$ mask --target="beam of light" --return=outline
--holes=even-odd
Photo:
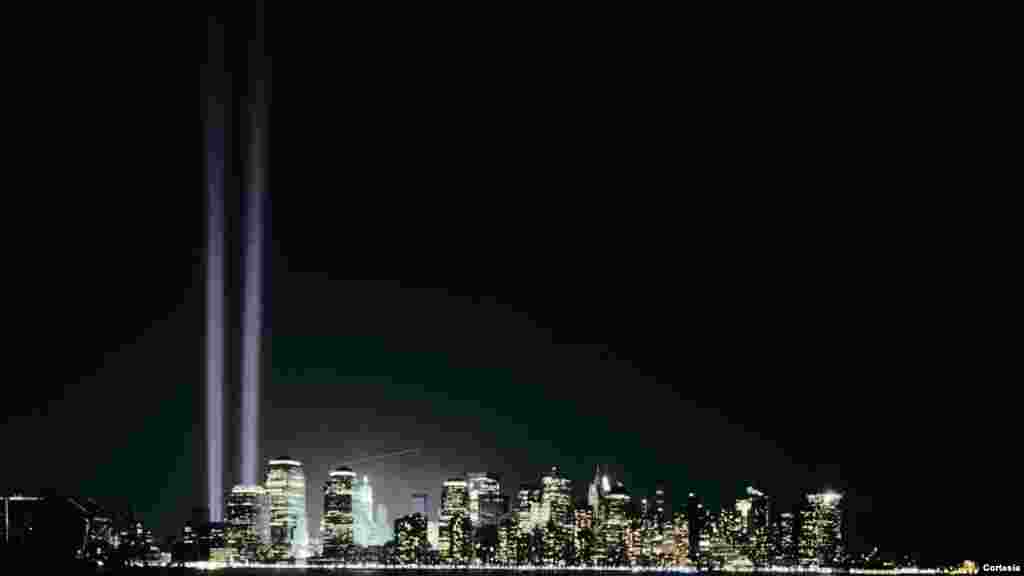
[[[252,116],[252,127],[249,154],[249,174],[246,201],[244,257],[244,303],[242,323],[242,386],[241,395],[242,413],[240,435],[242,484],[258,484],[259,454],[260,380],[260,357],[262,325],[262,288],[264,176],[262,154],[263,115],[256,110]]]
[[[224,342],[224,223],[223,189],[224,133],[219,127],[210,127],[207,132],[207,186],[208,192],[206,317],[206,373],[207,475],[208,505],[212,521],[218,522],[222,520],[224,436],[223,431]]]

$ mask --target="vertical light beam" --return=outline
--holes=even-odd
[[[241,402],[242,406],[240,434],[242,482],[247,485],[258,485],[259,452],[260,380],[260,364],[262,321],[263,204],[264,200],[263,142],[264,116],[257,106],[252,113],[252,124],[248,162],[248,185],[246,199],[244,258],[245,277],[243,318],[242,323],[242,379]]]
[[[212,521],[218,522],[222,520],[224,436],[223,424],[224,366],[224,219],[223,184],[224,132],[219,126],[207,126],[207,196],[208,200],[206,294],[206,377],[207,473],[208,505]]]

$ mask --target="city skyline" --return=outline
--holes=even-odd
[[[873,545],[958,560],[1000,550],[1009,538],[950,527],[996,524],[1004,514],[981,501],[1013,476],[1006,450],[1017,438],[1005,370],[1014,350],[999,328],[1005,317],[1002,271],[1013,267],[992,250],[1012,244],[962,232],[967,212],[934,199],[893,199],[887,189],[916,179],[890,178],[895,150],[883,160],[873,157],[885,136],[854,136],[861,100],[809,108],[789,91],[765,103],[742,82],[720,94],[718,77],[747,61],[725,58],[702,65],[681,91],[656,84],[678,66],[662,50],[639,51],[628,66],[599,51],[579,64],[590,88],[580,89],[544,57],[438,71],[387,51],[358,57],[337,88],[338,47],[327,46],[329,35],[303,34],[323,46],[286,42],[283,20],[266,24],[224,16],[206,34],[219,59],[202,55],[201,114],[206,118],[209,94],[224,96],[224,433],[220,475],[207,458],[207,221],[205,128],[170,114],[187,99],[171,89],[196,83],[169,77],[181,55],[131,70],[111,53],[82,61],[82,69],[109,69],[110,94],[137,94],[145,103],[91,101],[94,110],[56,133],[85,150],[98,135],[113,134],[117,146],[38,174],[65,173],[101,190],[11,213],[38,222],[27,243],[12,246],[13,307],[34,318],[14,336],[34,350],[18,362],[34,371],[5,398],[1,443],[10,465],[0,477],[0,489],[81,494],[136,513],[160,536],[174,535],[210,492],[227,495],[247,477],[240,453],[257,451],[258,483],[268,458],[286,454],[304,464],[310,535],[319,533],[323,484],[336,463],[410,447],[418,455],[354,466],[393,519],[409,514],[413,492],[428,492],[435,511],[442,497],[438,480],[481,471],[497,472],[508,497],[557,464],[581,499],[597,464],[611,464],[632,494],[652,497],[657,481],[668,482],[673,508],[692,490],[710,509],[743,497],[748,484],[792,506],[807,492],[834,488],[859,524],[849,532],[856,550]],[[268,112],[262,342],[258,373],[243,372],[246,265],[243,254],[249,129],[245,93],[273,55],[275,86]],[[251,446],[242,446],[242,382],[259,383],[261,411]],[[268,61],[250,68],[248,47],[265,36]]]

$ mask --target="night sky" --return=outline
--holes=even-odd
[[[635,496],[646,495],[664,477],[676,502],[693,489],[712,507],[731,502],[749,482],[790,506],[803,490],[831,487],[846,493],[855,516],[855,547],[869,542],[952,560],[999,551],[1006,537],[974,531],[993,522],[1020,434],[1012,423],[1005,363],[1011,353],[1003,307],[1005,266],[983,210],[930,192],[912,166],[913,157],[890,138],[886,105],[841,74],[803,75],[825,63],[780,45],[792,67],[714,42],[698,52],[638,29],[605,44],[558,34],[479,51],[445,37],[418,44],[382,21],[345,38],[297,33],[291,22],[221,18],[230,91],[229,128],[239,146],[248,129],[238,101],[253,76],[272,79],[262,457],[288,454],[306,465],[311,532],[318,533],[321,486],[330,467],[341,460],[412,447],[421,454],[361,466],[393,517],[409,512],[412,491],[429,490],[437,507],[443,478],[471,471],[497,471],[507,495],[556,463],[576,481],[580,496],[598,463],[612,463]],[[11,358],[0,448],[6,457],[0,487],[84,494],[136,511],[161,534],[173,534],[204,497],[202,124],[194,121],[194,55],[206,61],[206,45],[181,48],[181,38],[137,32],[56,66],[79,86],[96,81],[112,88],[79,98],[52,135],[35,137],[63,175],[73,173],[77,193],[28,208],[42,227],[24,236],[6,270],[20,297],[8,304],[32,319],[14,335],[26,354]],[[241,147],[229,150],[229,307],[238,326],[243,158]],[[237,395],[238,331],[229,333],[229,392]],[[123,53],[131,43],[152,49],[141,67]],[[249,40],[270,58],[248,71]],[[238,454],[233,423],[228,429],[228,455]],[[226,487],[234,482],[237,461],[229,459]],[[202,76],[201,96],[215,85]]]

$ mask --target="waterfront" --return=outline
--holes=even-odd
[[[516,573],[542,572],[547,576],[564,576],[585,574],[620,575],[627,573],[641,573],[655,575],[686,574],[727,574],[739,576],[758,574],[800,574],[811,576],[822,574],[864,574],[883,575],[939,574],[944,572],[937,570],[909,568],[889,570],[848,570],[774,569],[757,572],[720,570],[700,571],[694,568],[574,568],[552,567],[475,567],[463,568],[441,567],[384,567],[362,566],[338,567],[265,565],[261,566],[247,566],[219,567],[209,566],[128,568],[114,571],[99,570],[94,574],[130,574],[144,576],[218,574],[228,576],[262,576],[278,574],[285,576],[310,576],[320,574],[352,574],[380,576],[393,576],[415,574],[431,574],[435,576],[464,576],[468,573],[481,576],[495,576]]]

